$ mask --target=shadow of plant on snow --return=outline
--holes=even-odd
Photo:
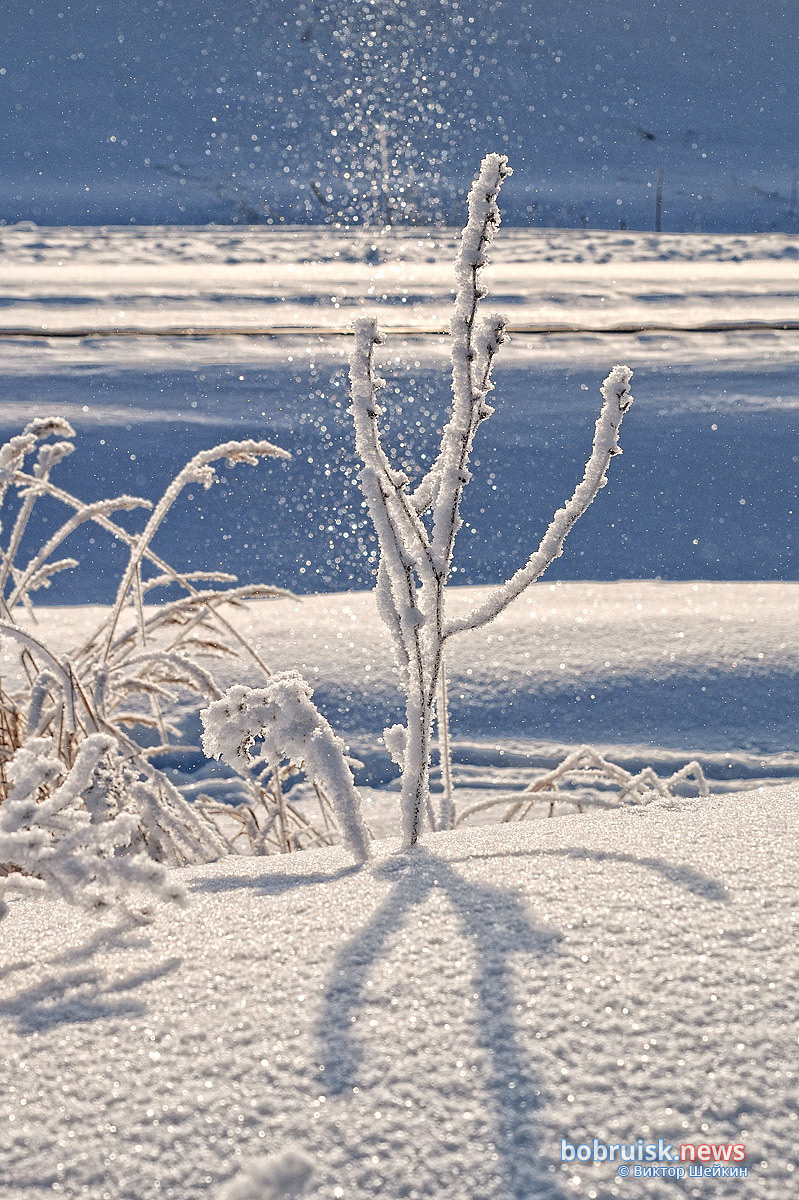
[[[341,1095],[362,1081],[363,1049],[354,1035],[353,1017],[361,1004],[369,972],[404,926],[410,911],[424,903],[434,889],[443,889],[474,949],[475,1037],[485,1056],[487,1077],[484,1081],[494,1109],[494,1142],[507,1192],[519,1200],[530,1195],[531,1177],[546,1176],[547,1195],[555,1197],[554,1182],[543,1164],[537,1167],[534,1116],[541,1102],[541,1091],[528,1067],[519,1039],[515,1019],[513,956],[520,954],[541,957],[555,953],[561,937],[550,929],[533,925],[520,899],[501,889],[469,881],[455,871],[448,862],[421,848],[381,863],[374,870],[375,877],[393,882],[391,893],[371,919],[338,953],[326,990],[318,1033],[322,1048],[324,1086],[331,1095]]]
[[[10,997],[0,1000],[0,1016],[15,1018],[19,1036],[26,1036],[51,1030],[61,1025],[84,1023],[113,1018],[138,1018],[145,1014],[148,1008],[137,993],[145,985],[170,974],[181,966],[182,959],[175,957],[120,977],[118,969],[91,964],[95,954],[109,949],[124,950],[150,949],[151,942],[142,935],[136,922],[125,919],[114,926],[98,929],[83,946],[73,947],[49,961],[49,968],[66,967],[63,971],[53,970]],[[0,980],[34,965],[30,962],[22,961],[11,965],[0,974]]]
[[[322,1050],[321,1073],[327,1093],[339,1097],[364,1083],[364,1048],[355,1035],[357,1010],[364,1005],[367,982],[376,962],[390,951],[392,941],[403,932],[410,912],[424,903],[436,888],[444,891],[471,946],[475,965],[472,990],[475,1002],[474,1036],[486,1059],[484,1084],[493,1109],[493,1139],[505,1194],[513,1200],[528,1200],[534,1194],[557,1200],[562,1196],[551,1164],[541,1159],[537,1148],[536,1113],[544,1102],[543,1086],[535,1078],[522,1044],[516,1017],[514,957],[521,954],[540,959],[557,954],[561,936],[555,929],[534,925],[522,900],[504,889],[467,880],[453,868],[451,863],[420,847],[381,862],[373,870],[375,877],[395,884],[370,921],[339,949],[323,997],[323,1008],[317,1031]],[[578,848],[540,854],[626,863],[657,872],[670,883],[714,903],[727,899],[719,883],[690,868],[677,867],[657,858],[637,859],[633,856]]]

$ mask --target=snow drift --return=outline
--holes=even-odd
[[[307,1195],[315,1197],[521,1200],[623,1195],[670,1200],[686,1196],[780,1200],[792,1190],[796,1139],[797,966],[794,923],[799,791],[787,786],[727,797],[429,837],[418,851],[399,855],[383,843],[372,865],[357,870],[342,849],[269,859],[233,859],[176,873],[190,894],[186,909],[162,908],[151,926],[103,925],[52,900],[14,902],[0,948],[0,1008],[5,1084],[0,1102],[0,1198],[7,1200],[57,1194],[94,1200],[189,1200],[216,1195],[230,1179],[275,1178],[259,1161],[294,1146],[297,1181],[316,1167]],[[585,1144],[595,1137],[606,1142],[745,1143],[747,1179],[621,1180],[610,1163],[561,1163],[561,1139]]]

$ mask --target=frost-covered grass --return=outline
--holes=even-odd
[[[173,752],[181,733],[166,711],[187,695],[217,702],[220,692],[200,659],[242,655],[268,681],[270,670],[222,611],[257,597],[286,595],[268,585],[223,588],[236,578],[221,571],[184,572],[168,564],[153,547],[159,527],[184,489],[209,488],[216,482],[215,463],[256,465],[263,457],[289,457],[268,441],[229,441],[196,454],[178,473],[156,504],[127,494],[87,504],[52,480],[62,461],[74,453],[74,430],[63,418],[35,419],[0,447],[0,504],[5,530],[0,557],[0,635],[8,665],[0,698],[0,919],[7,914],[6,895],[47,890],[86,908],[130,910],[140,889],[170,899],[177,895],[164,867],[210,861],[238,850],[241,839],[252,853],[293,850],[315,842],[329,843],[328,800],[319,789],[317,798],[324,817],[322,830],[282,796],[279,759],[257,771],[255,762],[237,764],[247,796],[240,804],[218,806],[204,796],[189,804],[158,762]],[[39,624],[33,598],[63,570],[81,568],[74,558],[55,557],[83,524],[125,546],[128,557],[117,584],[115,601],[80,643],[56,651]],[[66,513],[40,545],[30,539],[34,509],[47,504]],[[153,509],[141,530],[132,532],[119,522],[119,514],[138,508]],[[166,599],[146,610],[144,601],[167,592]]]
[[[487,628],[454,640],[447,660],[457,810],[521,792],[535,779],[587,742],[634,775],[648,765],[666,778],[694,757],[701,763],[713,792],[799,780],[799,729],[794,700],[799,685],[799,648],[794,639],[799,583],[538,583]],[[323,594],[254,604],[235,614],[238,632],[276,672],[298,669],[313,684],[315,704],[364,766],[354,772],[364,798],[364,819],[378,838],[399,836],[398,773],[381,741],[380,730],[397,722],[404,710],[389,639],[371,593]],[[233,796],[246,801],[244,782],[198,751],[176,747],[158,761],[189,797],[201,793],[220,801]],[[54,648],[59,651],[81,641],[104,615],[90,605],[49,609]],[[198,747],[201,734],[196,701],[167,708],[167,717],[181,729],[183,747]],[[206,660],[220,692],[240,681],[247,671],[246,660]],[[490,589],[451,589],[448,603],[453,616],[468,614]],[[595,793],[584,804],[604,807],[615,802],[612,794]],[[441,788],[440,766],[434,754],[432,786],[437,805]],[[288,794],[315,803],[315,797],[293,783]],[[531,815],[545,817],[549,806],[545,796]],[[574,804],[558,804],[557,812],[575,812]],[[497,819],[490,810],[471,819]]]

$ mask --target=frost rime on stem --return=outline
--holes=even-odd
[[[627,366],[616,365],[602,384],[603,405],[596,423],[592,450],[581,481],[566,504],[556,512],[538,547],[523,566],[506,582],[491,593],[484,603],[465,617],[446,623],[444,637],[464,630],[478,628],[494,619],[528,586],[539,578],[554,559],[560,557],[567,534],[607,483],[607,471],[611,458],[621,453],[618,436],[622,420],[633,401],[629,388],[632,372]]]
[[[116,744],[113,737],[97,732],[84,739],[69,771],[56,754],[52,737],[32,738],[16,752],[6,767],[10,790],[0,809],[0,919],[8,910],[2,894],[9,891],[25,893],[46,891],[74,904],[93,909],[128,908],[132,892],[139,889],[164,899],[180,896],[180,889],[169,881],[166,868],[143,853],[129,850],[139,834],[136,816],[99,806],[97,819],[89,809],[87,798],[100,782],[103,763]]]
[[[207,756],[219,759],[234,767],[241,761],[252,762],[251,751],[257,740],[262,741],[264,756],[274,769],[285,759],[304,767],[311,780],[321,785],[330,797],[347,846],[359,862],[368,856],[368,835],[360,813],[360,801],[342,743],[313,703],[311,688],[297,671],[274,674],[264,688],[256,689],[236,684],[220,699],[201,712],[204,729],[203,748]]]
[[[488,154],[469,193],[468,216],[456,261],[456,296],[451,324],[452,401],[436,459],[413,493],[408,491],[408,477],[391,466],[380,435],[377,393],[383,384],[374,371],[374,348],[385,340],[373,318],[357,319],[350,362],[351,407],[358,453],[362,461],[360,481],[380,547],[377,587],[378,609],[392,636],[406,700],[406,725],[386,731],[386,742],[402,773],[401,807],[405,845],[415,845],[431,810],[429,779],[431,732],[442,673],[445,641],[455,633],[478,628],[494,618],[560,555],[567,534],[605,483],[610,458],[619,453],[618,435],[621,422],[632,401],[629,368],[615,367],[602,385],[603,403],[585,473],[569,501],[555,515],[540,544],[524,565],[464,620],[445,621],[445,596],[460,519],[460,501],[470,477],[468,465],[477,428],[493,411],[488,404],[494,358],[504,339],[505,320],[495,313],[478,322],[478,306],[486,291],[479,282],[488,246],[500,222],[497,198],[501,185],[511,172],[504,155]],[[440,828],[449,827],[454,816],[448,795],[435,822]],[[440,731],[447,730],[445,686],[438,697]]]

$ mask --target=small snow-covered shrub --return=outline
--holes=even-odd
[[[145,911],[152,898],[178,898],[181,890],[169,881],[166,868],[141,851],[124,854],[140,839],[137,817],[112,805],[102,778],[108,779],[108,757],[114,750],[114,738],[104,733],[93,733],[82,742],[70,769],[59,758],[52,738],[29,738],[7,763],[8,792],[0,809],[0,862],[6,863],[0,882],[0,919],[8,910],[2,894],[11,891],[24,894],[45,890],[89,909],[128,908],[138,900],[137,911]]]
[[[593,445],[582,479],[562,508],[556,512],[541,541],[525,563],[467,616],[457,619],[447,617],[445,601],[457,533],[461,525],[460,504],[470,478],[469,461],[478,427],[494,412],[488,403],[494,360],[505,338],[505,320],[495,312],[478,320],[479,305],[486,292],[479,279],[490,242],[500,222],[497,197],[510,172],[506,157],[492,153],[485,157],[469,194],[467,221],[456,260],[456,295],[451,325],[452,401],[436,458],[414,487],[407,474],[394,468],[384,447],[377,396],[382,384],[375,371],[374,352],[384,339],[374,319],[358,319],[350,363],[351,401],[357,449],[363,463],[360,480],[380,549],[377,583],[378,609],[391,634],[406,701],[406,723],[386,732],[386,743],[401,771],[401,808],[405,844],[413,845],[425,827],[450,828],[454,816],[447,788],[438,814],[432,808],[429,785],[432,728],[437,705],[441,731],[446,731],[446,700],[443,671],[445,645],[452,636],[485,626],[536,580],[561,553],[566,536],[606,483],[610,460],[621,452],[617,441],[622,421],[633,400],[629,388],[631,370],[616,365],[601,386],[602,408],[595,427]],[[444,761],[445,781],[450,773]]]
[[[236,806],[215,806],[203,796],[190,804],[157,763],[181,736],[169,718],[169,708],[177,702],[207,703],[220,697],[207,664],[215,655],[246,656],[265,682],[271,672],[222,611],[251,598],[286,595],[269,585],[237,586],[235,577],[221,572],[180,572],[160,557],[152,542],[161,523],[182,490],[190,484],[213,485],[215,461],[254,464],[266,456],[289,456],[268,441],[230,441],[198,454],[179,472],[157,504],[125,495],[87,505],[52,481],[52,469],[74,450],[70,423],[57,418],[35,421],[0,447],[0,511],[5,535],[0,553],[0,640],[16,652],[0,686],[0,892],[45,887],[68,899],[98,907],[118,903],[138,886],[169,892],[162,868],[206,861],[244,848],[253,853],[291,848],[292,839],[313,841],[314,826],[307,816],[283,805],[278,774],[257,777],[240,763],[246,798]],[[128,557],[113,603],[82,643],[63,651],[52,646],[36,620],[31,597],[59,570],[79,565],[72,559],[55,555],[76,527],[89,521],[128,546]],[[59,502],[69,511],[66,518],[32,554],[24,539],[34,505],[42,496]],[[140,533],[131,533],[115,520],[116,513],[137,508],[153,509]],[[174,593],[156,605],[150,599],[166,588]],[[317,841],[332,841],[323,819]]]
[[[359,861],[367,857],[368,836],[361,814],[360,802],[342,744],[313,703],[311,688],[295,670],[273,676],[262,690],[236,685],[201,713],[204,725],[203,746],[207,755],[221,759],[231,765],[265,766],[275,771],[285,759],[302,765],[310,779],[330,797],[345,843]],[[252,751],[257,740],[263,750],[255,756]]]
[[[416,483],[391,464],[380,429],[378,395],[382,385],[374,366],[374,351],[384,340],[374,318],[356,320],[350,364],[350,393],[357,451],[361,459],[360,483],[380,547],[376,592],[379,611],[391,635],[405,698],[405,723],[384,731],[385,744],[400,769],[403,840],[411,847],[425,828],[450,829],[454,814],[449,786],[437,813],[433,809],[429,784],[432,728],[437,708],[445,781],[449,779],[446,727],[445,645],[452,636],[487,625],[540,576],[560,553],[569,531],[605,485],[610,460],[621,452],[617,441],[622,421],[633,400],[629,388],[631,370],[616,365],[602,384],[602,405],[584,475],[563,507],[556,512],[539,545],[516,573],[464,618],[447,617],[445,601],[457,533],[461,525],[460,502],[470,478],[469,462],[477,429],[493,412],[489,404],[494,360],[505,337],[505,319],[494,313],[478,320],[479,303],[486,293],[479,280],[489,244],[500,222],[497,195],[510,170],[506,157],[493,153],[485,157],[469,194],[468,215],[456,261],[456,296],[451,324],[452,400],[436,459]],[[272,746],[294,761],[312,759],[297,743]],[[260,716],[242,730],[245,741],[265,736]],[[207,749],[214,754],[224,753],[222,743],[207,735]],[[341,748],[329,743],[329,753],[344,757]],[[343,777],[343,762],[337,764],[337,777]]]

